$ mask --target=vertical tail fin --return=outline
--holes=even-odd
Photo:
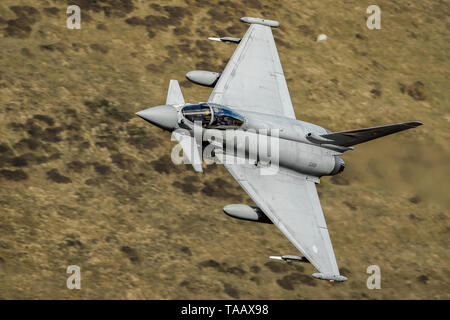
[[[185,103],[179,84],[177,80],[170,80],[170,84],[169,86],[168,93],[166,101],[166,104],[174,105],[183,104]]]
[[[408,122],[381,126],[368,128],[340,132],[321,135],[320,137],[325,138],[330,140],[330,142],[326,142],[327,144],[332,145],[336,145],[342,147],[349,147],[361,143],[375,139],[398,132],[420,126],[422,123],[417,121]],[[344,148],[343,151],[347,151]]]

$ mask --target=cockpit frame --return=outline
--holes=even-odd
[[[193,104],[187,105],[181,108],[181,113],[184,119],[194,124],[201,121],[201,126],[206,129],[233,129],[238,128],[245,123],[245,118],[235,112],[230,108],[213,103],[208,103]]]

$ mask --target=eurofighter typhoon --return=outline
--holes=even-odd
[[[422,125],[420,122],[408,122],[348,131],[332,132],[319,126],[296,119],[271,28],[280,26],[277,21],[245,17],[241,21],[251,24],[243,38],[208,38],[211,40],[239,44],[222,73],[197,70],[186,73],[186,77],[194,83],[214,88],[207,102],[191,104],[185,102],[177,81],[171,79],[166,104],[139,111],[137,115],[152,124],[173,133],[172,137],[178,141],[179,151],[183,150],[183,159],[192,165],[195,171],[203,172],[202,164],[212,160],[222,163],[255,203],[258,207],[239,204],[229,204],[222,210],[231,217],[253,221],[272,223],[283,233],[300,252],[303,256],[287,255],[270,257],[279,260],[309,262],[319,271],[311,276],[320,279],[332,281],[346,281],[346,277],[340,274],[315,184],[319,182],[319,177],[339,174],[345,169],[345,163],[339,156],[361,143]],[[172,160],[176,161],[172,150]]]

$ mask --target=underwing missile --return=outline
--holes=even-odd
[[[275,260],[283,260],[289,262],[295,261],[296,262],[304,262],[308,263],[309,262],[307,258],[299,256],[291,255],[285,255],[281,256],[271,256],[268,258]]]

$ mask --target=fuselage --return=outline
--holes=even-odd
[[[275,161],[277,166],[300,173],[317,177],[337,174],[345,168],[345,162],[339,158],[340,153],[325,147],[307,138],[308,133],[318,137],[331,132],[321,127],[307,122],[278,115],[247,111],[227,106],[223,106],[212,103],[199,103],[197,104],[167,105],[148,109],[153,115],[145,114],[145,109],[141,116],[146,120],[168,131],[183,131],[199,140],[199,134],[203,144],[203,150],[205,150],[205,141],[209,141],[216,149],[220,147],[221,152],[254,161],[255,165],[260,163],[271,164]]]

